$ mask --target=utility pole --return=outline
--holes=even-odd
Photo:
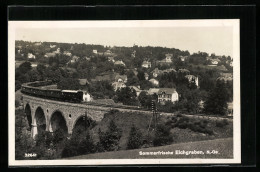
[[[156,130],[157,122],[157,108],[154,100],[152,100],[151,105],[152,112],[152,116],[151,120],[149,124],[148,131],[148,136],[149,134],[149,130],[152,122],[154,122],[154,127]]]

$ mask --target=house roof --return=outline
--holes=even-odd
[[[151,88],[148,90],[148,94],[152,95],[153,94],[155,93],[156,95],[159,91],[159,88]]]
[[[158,74],[163,72],[157,68],[156,68],[151,72],[153,73],[157,73]]]
[[[109,56],[108,59],[110,60],[114,60],[114,57],[113,56]]]
[[[219,66],[218,65],[218,69],[223,71],[227,71],[227,68],[223,65]]]
[[[178,72],[180,72],[184,73],[185,72],[189,73],[190,71],[186,69],[179,69]]]
[[[220,76],[225,77],[233,77],[233,74],[231,73],[220,73]]]
[[[186,75],[185,77],[189,78],[196,77],[194,75]]]
[[[162,93],[168,94],[172,94],[176,92],[176,89],[174,88],[159,88],[158,94],[164,94]]]
[[[118,65],[125,65],[125,64],[121,59],[121,61],[117,61],[113,64]]]
[[[151,65],[151,62],[147,61],[143,61],[142,65]]]
[[[167,73],[174,72],[178,72],[174,69],[173,68],[169,69],[166,69],[161,72]]]
[[[47,53],[43,56],[48,57],[53,57],[57,54],[55,53]]]
[[[125,87],[127,86],[123,83],[121,82],[113,82],[112,85],[115,89]]]
[[[122,75],[118,74],[115,76],[115,80],[118,81],[119,78],[120,80],[120,78],[125,81],[126,79],[127,81],[127,75]]]
[[[148,81],[152,82],[157,81],[158,83],[158,80],[157,80],[153,78]]]
[[[140,92],[143,91],[136,86],[129,86],[129,88],[133,89],[137,92]]]

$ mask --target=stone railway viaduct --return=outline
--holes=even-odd
[[[38,133],[39,127],[47,131],[53,131],[61,127],[69,134],[71,134],[76,123],[86,115],[93,120],[99,121],[103,118],[104,114],[111,109],[106,107],[92,106],[90,105],[73,103],[57,101],[29,96],[23,94],[23,107],[25,111],[29,124],[31,128],[31,132],[33,137]]]

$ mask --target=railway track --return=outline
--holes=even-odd
[[[123,111],[134,111],[147,113],[152,111],[151,110],[138,107],[139,106],[135,106],[119,105],[105,104],[90,102],[86,102],[81,104],[96,106],[103,107],[110,107],[112,109],[117,109]],[[192,115],[188,114],[181,114],[188,117],[209,118],[213,118],[222,119],[233,119],[233,117],[231,116],[222,116],[212,115],[196,114]],[[176,115],[175,113],[159,112],[158,113],[158,114],[165,115]]]

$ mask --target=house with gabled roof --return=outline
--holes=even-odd
[[[125,83],[121,82],[113,82],[112,85],[115,91],[122,89],[120,88],[125,88],[126,87]]]
[[[30,59],[35,59],[35,55],[31,54],[33,53],[28,53],[27,57]]]
[[[178,57],[182,62],[187,61],[185,60],[189,57],[187,56],[178,56]]]
[[[142,66],[144,68],[151,68],[151,62],[147,61],[143,61]]]
[[[115,61],[113,56],[109,56],[108,58],[108,62],[109,61],[114,63]]]
[[[187,78],[189,82],[190,83],[194,83],[198,88],[199,86],[198,77],[197,77],[193,75],[186,75],[185,78]]]
[[[140,86],[129,86],[129,88],[134,89],[136,92],[137,98],[143,90],[140,89]]]
[[[121,82],[126,83],[127,81],[127,75],[124,75],[116,74],[115,79],[116,82]]]
[[[157,68],[156,68],[152,71],[153,77],[157,77],[158,75],[162,74],[162,71]]]
[[[179,100],[179,96],[175,88],[159,88],[159,90],[157,94],[158,96],[158,102],[163,103],[167,101],[170,101],[174,103],[178,101]]]
[[[168,65],[172,63],[172,60],[173,54],[170,54],[168,53],[164,55],[166,56],[165,59],[158,61],[157,60],[157,64],[162,65]]]

